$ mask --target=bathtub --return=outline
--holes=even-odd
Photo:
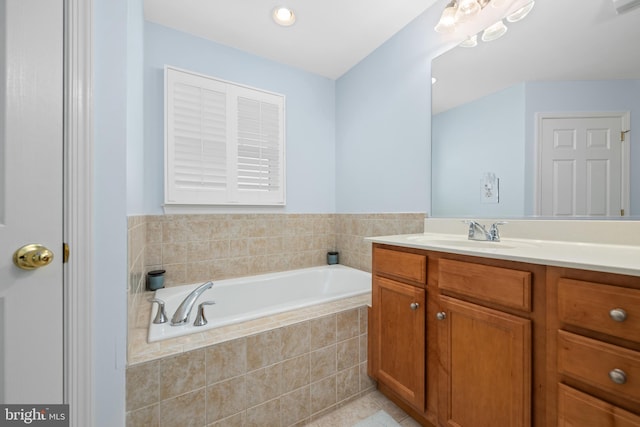
[[[247,321],[309,306],[320,304],[371,292],[371,277],[370,273],[340,265],[329,265],[317,267],[216,281],[213,287],[207,290],[198,298],[189,318],[189,323],[181,326],[170,326],[170,320],[178,306],[187,295],[201,283],[160,289],[155,292],[155,297],[165,301],[165,309],[169,322],[161,324],[152,324],[157,308],[157,304],[153,304],[149,326],[148,343],[200,332],[219,327]],[[212,300],[216,303],[212,305],[205,305],[205,316],[208,322],[205,326],[194,326],[199,303]]]

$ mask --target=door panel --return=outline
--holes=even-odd
[[[618,114],[577,117],[544,117],[540,119],[538,183],[539,199],[539,214],[545,216],[596,216],[600,217],[619,216],[627,198],[625,194],[624,177],[627,161],[620,137],[623,124],[623,115]]]
[[[0,99],[5,120],[0,123],[0,177],[4,190],[0,195],[0,313],[3,317],[0,332],[0,403],[62,403],[63,390],[62,229],[62,182],[63,131],[62,127],[63,37],[63,0],[0,0],[0,12],[4,25],[0,62],[3,91]],[[31,243],[41,244],[53,251],[54,257],[50,265],[30,270],[23,270],[14,265],[13,254],[19,247]]]

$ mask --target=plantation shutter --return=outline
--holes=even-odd
[[[166,76],[165,204],[197,205],[234,204],[284,204],[284,101],[282,96],[167,67]]]

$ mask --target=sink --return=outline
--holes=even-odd
[[[438,238],[433,235],[412,235],[405,238],[410,241],[427,245],[452,247],[455,248],[471,249],[490,250],[498,250],[515,249],[525,247],[533,247],[533,245],[518,241],[501,241],[497,242],[491,241],[484,241],[468,240],[463,237],[453,236],[445,238]]]

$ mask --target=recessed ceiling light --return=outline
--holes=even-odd
[[[273,20],[278,24],[282,26],[290,26],[294,24],[296,19],[294,12],[290,9],[285,7],[277,7],[273,9],[272,16]]]

